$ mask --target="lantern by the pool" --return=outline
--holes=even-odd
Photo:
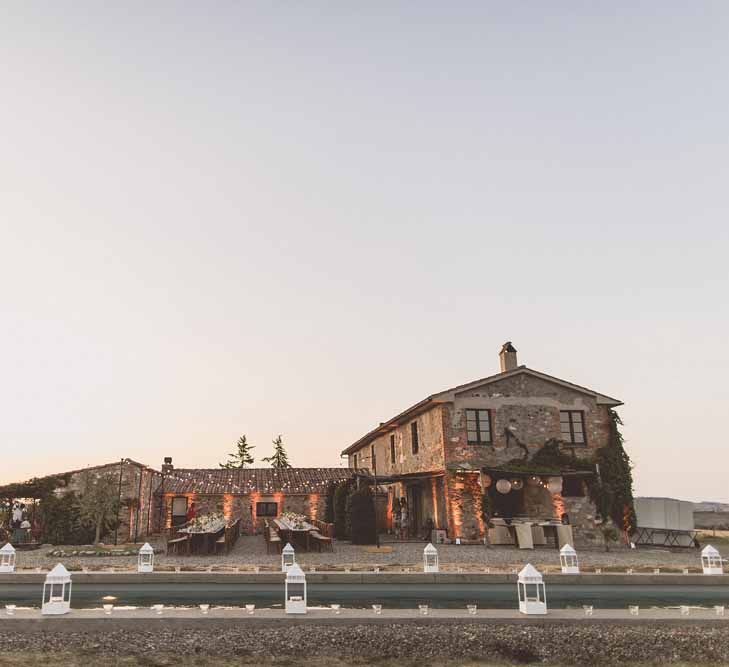
[[[288,542],[282,550],[281,557],[281,572],[287,572],[290,567],[296,563],[295,556],[295,551],[291,544]]]
[[[0,550],[0,573],[11,573],[15,571],[16,556],[16,552],[14,548],[10,543],[6,543]]]
[[[424,572],[439,573],[439,559],[437,549],[432,544],[428,544],[424,549],[423,556]]]
[[[565,544],[560,550],[560,561],[562,574],[579,574],[579,569],[577,553],[573,547],[569,544]]]
[[[701,551],[701,557],[703,574],[723,574],[723,570],[722,559],[718,551],[712,545],[708,545]]]
[[[154,550],[149,543],[145,543],[140,549],[138,553],[138,572],[143,573],[153,572],[154,566]]]
[[[298,564],[295,563],[287,570],[285,584],[285,614],[306,614],[307,610],[307,587],[305,574],[301,569]]]
[[[518,588],[519,608],[520,612],[527,615],[538,614],[542,615],[547,613],[546,592],[542,575],[530,564],[528,564],[519,572],[517,584]]]
[[[44,615],[56,615],[65,614],[70,611],[71,593],[71,575],[62,564],[59,563],[50,571],[46,577],[43,588],[43,596],[41,613]]]

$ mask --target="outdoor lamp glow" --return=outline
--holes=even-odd
[[[295,549],[288,542],[282,550],[281,559],[281,571],[286,572],[296,563],[295,554]]]
[[[71,575],[62,564],[58,563],[47,575],[43,586],[42,615],[56,615],[65,614],[70,611],[71,591]]]
[[[305,574],[301,569],[298,564],[295,563],[287,570],[285,584],[285,614],[307,614],[307,587]]]
[[[546,592],[542,575],[531,564],[527,564],[518,574],[518,578],[517,585],[518,589],[519,607],[520,612],[527,615],[538,614],[542,615],[547,613]]]
[[[439,558],[437,550],[430,542],[424,549],[423,556],[424,572],[439,573]]]
[[[11,573],[15,571],[16,556],[16,552],[13,546],[9,543],[8,543],[0,549],[0,573]]]
[[[153,572],[154,566],[154,551],[149,543],[145,543],[140,549],[138,553],[138,572],[142,573],[147,572]]]
[[[565,544],[560,550],[560,561],[562,574],[579,574],[579,568],[577,554],[574,548],[569,544]]]
[[[723,574],[722,560],[718,551],[712,545],[708,545],[701,551],[701,557],[703,574]]]

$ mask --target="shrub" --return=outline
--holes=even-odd
[[[327,523],[335,523],[335,503],[334,498],[337,486],[337,483],[331,482],[327,487],[326,491],[324,513],[324,521]]]
[[[40,516],[43,529],[43,540],[55,545],[72,544],[90,544],[94,538],[94,526],[82,520],[79,512],[77,496],[72,492],[68,492],[59,497],[51,495],[43,500],[40,505]]]
[[[349,507],[349,513],[351,528],[351,539],[353,544],[374,544],[376,541],[376,523],[374,499],[369,487],[365,487],[354,491],[350,496]]]
[[[347,529],[347,499],[349,495],[351,485],[351,481],[344,481],[337,485],[334,495],[334,514],[335,534],[336,538],[341,540],[349,538],[349,532]]]

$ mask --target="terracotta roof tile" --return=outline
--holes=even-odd
[[[346,468],[292,468],[288,469],[250,468],[248,469],[175,469],[166,475],[158,492],[178,494],[193,493],[204,495],[229,494],[267,493],[282,492],[292,494],[322,493],[330,482],[338,482],[353,477],[353,470]]]

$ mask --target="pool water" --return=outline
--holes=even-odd
[[[462,608],[467,604],[476,604],[482,608],[513,608],[516,600],[516,586],[512,584],[395,584],[327,584],[308,585],[308,602],[310,606],[326,606],[337,602],[344,608],[368,608],[373,604],[381,604],[386,608],[416,608],[418,604],[427,604],[434,608]],[[259,607],[270,607],[281,604],[284,592],[282,584],[223,584],[186,583],[178,584],[74,584],[72,599],[74,608],[100,607],[104,596],[115,596],[115,605],[148,606],[154,604],[180,606],[204,604],[231,606],[254,604]],[[555,585],[547,586],[547,599],[551,608],[566,608],[592,605],[596,608],[624,608],[631,604],[662,607],[681,605],[729,605],[729,586],[653,585]],[[0,587],[0,605],[10,604],[39,607],[43,586],[35,584],[13,584]]]

